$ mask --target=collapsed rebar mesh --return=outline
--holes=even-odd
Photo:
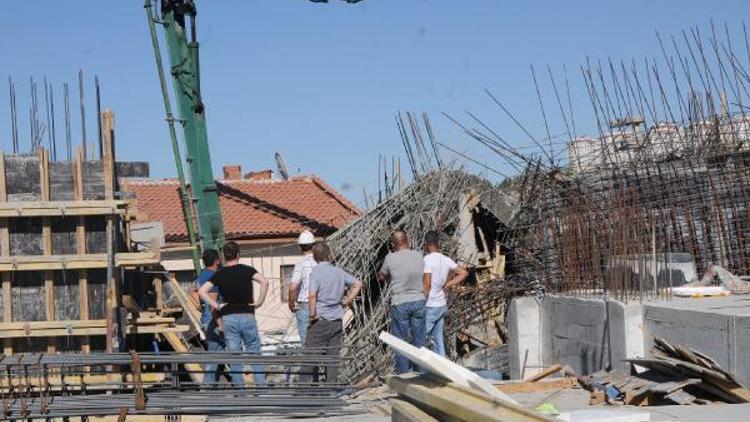
[[[336,264],[350,272],[365,283],[362,298],[355,305],[351,316],[346,322],[346,339],[343,352],[349,357],[341,372],[348,381],[355,381],[370,375],[382,375],[391,368],[393,360],[392,353],[378,341],[378,334],[384,330],[388,330],[390,298],[388,285],[381,285],[377,280],[377,273],[388,250],[390,234],[396,229],[402,229],[408,234],[414,249],[421,249],[424,235],[428,230],[438,230],[444,235],[441,246],[445,253],[470,265],[476,264],[477,256],[461,256],[459,237],[463,231],[474,227],[462,227],[459,216],[467,194],[476,197],[478,202],[506,217],[512,214],[512,206],[507,198],[486,180],[462,171],[445,169],[431,172],[419,177],[417,181],[383,202],[360,218],[327,239],[334,252]],[[478,309],[472,301],[463,300],[455,303],[450,313],[457,316],[448,327],[448,337],[472,323],[471,313]],[[486,286],[496,293],[486,298],[503,302],[504,296],[503,280],[496,280]],[[485,233],[494,240],[500,233]]]

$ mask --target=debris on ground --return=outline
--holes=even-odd
[[[589,376],[577,377],[582,387],[591,392],[590,405],[603,404],[648,406],[670,404],[682,404],[741,403],[750,401],[750,391],[738,383],[732,374],[725,371],[710,357],[693,349],[678,345],[673,345],[660,338],[654,338],[653,356],[648,358],[626,359],[630,363],[648,369],[633,376],[622,371],[600,371]]]

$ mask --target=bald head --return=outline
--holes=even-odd
[[[397,230],[392,233],[391,238],[391,242],[395,250],[397,250],[409,247],[409,242],[407,234],[402,230]]]

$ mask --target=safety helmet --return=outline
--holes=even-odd
[[[299,235],[298,242],[298,244],[303,245],[309,245],[315,243],[315,237],[310,231],[306,230]]]

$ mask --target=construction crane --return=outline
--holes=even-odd
[[[193,262],[196,272],[200,271],[199,251],[209,248],[219,249],[225,243],[225,238],[217,188],[213,174],[206,125],[205,106],[201,94],[199,51],[196,28],[196,6],[194,0],[161,0],[157,19],[154,12],[157,7],[157,0],[145,0],[145,7],[161,88],[179,184],[182,209],[192,253]],[[155,25],[161,25],[164,29],[174,95],[179,117],[174,117],[165,75],[160,44]],[[185,178],[175,122],[182,124],[185,150],[190,180],[189,187]],[[356,3],[362,0],[342,0],[348,3]],[[327,0],[309,0],[326,4]]]

